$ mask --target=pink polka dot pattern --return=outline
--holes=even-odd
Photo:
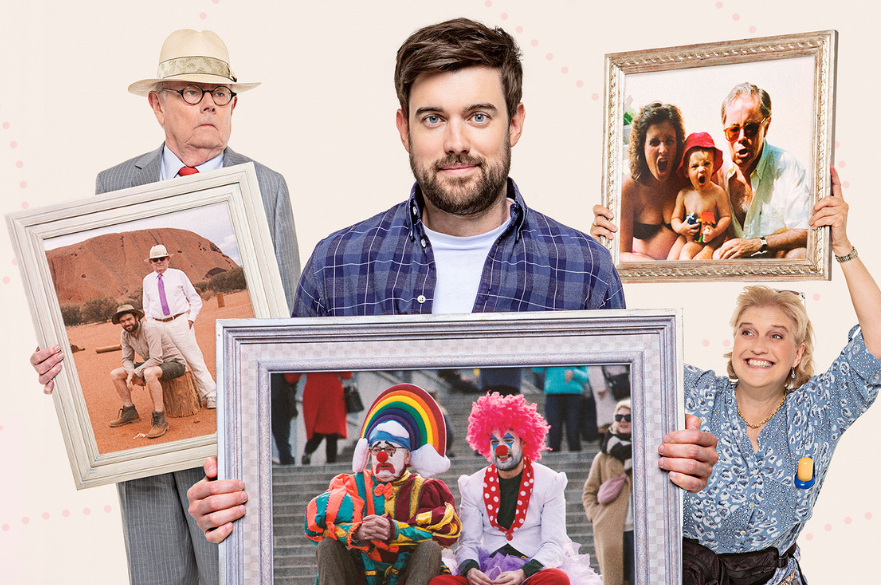
[[[104,508],[105,513],[109,513],[112,511],[112,507],[109,505],[105,505]]]
[[[44,520],[48,520],[50,518],[50,514],[48,512],[44,512],[42,515],[42,517]]]
[[[546,59],[550,61],[551,59],[552,61],[554,57],[552,53],[549,53],[546,55]]]
[[[594,93],[591,95],[591,99],[594,101],[600,100],[599,99],[599,95],[598,93]]]
[[[21,204],[21,208],[23,209],[27,209],[29,206],[30,205],[26,202],[22,202]]]
[[[715,5],[717,9],[721,9],[723,7],[723,3],[721,2],[715,2],[717,3]]]
[[[734,21],[738,21],[740,19],[740,15],[736,13],[732,15],[732,18]]]
[[[815,301],[819,301],[821,297],[822,296],[818,293],[815,293],[812,297],[813,300]]]
[[[490,0],[486,0],[484,4],[485,4],[486,7],[491,7],[492,5],[492,1]]]
[[[849,181],[842,181],[842,188],[844,188],[846,189],[850,187],[850,185]]]
[[[503,20],[507,20],[508,16],[507,13],[503,13],[505,12],[501,13],[500,18]]]
[[[211,1],[215,4],[219,4],[220,0],[213,0]]]
[[[522,33],[524,30],[525,29],[521,26],[517,26],[515,30],[516,30],[517,33]]]
[[[9,284],[10,280],[11,279],[7,276],[4,276],[2,280],[3,284]]]
[[[15,164],[16,167],[20,169],[21,168],[23,167],[23,161],[18,160]]]
[[[583,87],[584,84],[582,80],[577,80],[575,84],[576,86],[576,87],[580,88]]]
[[[13,258],[12,261],[11,260],[13,266],[17,266],[17,259]],[[0,430],[2,430],[2,426],[0,426]]]
[[[750,26],[749,29],[748,29],[751,34],[755,34],[757,30],[755,26]]]
[[[727,339],[723,340],[722,344],[724,347],[728,347],[731,345],[731,341]]]
[[[538,40],[533,39],[531,42],[531,45],[534,47],[538,46]]]
[[[844,523],[846,524],[850,524],[852,523],[852,519],[849,517],[845,517],[844,519]]]
[[[710,345],[710,341],[708,339],[704,339],[702,342],[702,344],[704,347],[708,347]]]
[[[871,512],[867,512],[865,515],[865,517],[867,520],[871,520],[872,518],[873,517]]]
[[[5,129],[9,129],[10,127],[10,126],[9,122],[3,122],[2,126],[4,130]]]
[[[811,533],[807,533],[805,536],[806,540],[810,541],[813,540],[813,534]]]
[[[838,167],[841,168],[845,168],[846,166],[846,162],[844,161],[839,161],[838,163]]]
[[[64,511],[63,509],[62,515],[65,517],[69,517],[70,515],[70,511],[66,509]]]
[[[11,141],[9,144],[10,148],[14,148],[13,149],[17,147],[17,142],[15,141]]]
[[[202,11],[199,15],[199,18],[203,20],[207,19],[207,13],[203,12]]]
[[[30,521],[28,517],[23,517],[21,520],[22,524],[27,525],[29,522]]]
[[[91,510],[88,508],[84,508],[83,510],[83,514],[85,515],[89,515],[91,514]]]
[[[19,185],[21,189],[27,188],[27,182],[25,181],[21,181]]]
[[[561,73],[563,74],[567,74],[569,70],[567,66],[566,68],[565,66],[561,68]]]
[[[830,524],[826,524],[824,527],[825,530],[827,531],[831,531],[832,529],[832,525]]]
[[[840,146],[841,146],[839,141],[834,141],[834,147],[836,148],[840,148]]]
[[[3,524],[2,526],[2,530],[4,531],[8,531],[10,530],[10,526],[7,524]]]

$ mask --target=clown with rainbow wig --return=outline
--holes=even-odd
[[[353,459],[353,474],[340,474],[332,480],[328,491],[313,499],[307,507],[305,522],[306,536],[318,545],[318,584],[335,584],[395,585],[403,581],[409,585],[424,585],[445,569],[441,559],[441,548],[451,546],[459,538],[460,526],[453,496],[445,483],[428,477],[446,471],[451,463],[445,455],[446,436],[444,421],[438,405],[427,392],[414,385],[400,384],[387,389],[378,396],[366,414]]]
[[[431,585],[552,585],[602,585],[602,580],[590,568],[588,555],[576,555],[577,546],[566,535],[566,509],[564,493],[567,483],[566,475],[539,464],[549,426],[533,404],[528,404],[522,395],[503,396],[494,392],[478,399],[472,407],[467,436],[468,443],[491,463],[471,476],[461,476],[458,483],[461,496],[462,535],[455,556],[459,575],[443,575],[432,579]]]

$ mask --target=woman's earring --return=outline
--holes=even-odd
[[[791,368],[791,378],[794,379],[795,379],[795,372],[794,368]]]

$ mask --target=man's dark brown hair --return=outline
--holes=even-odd
[[[398,50],[395,74],[395,85],[398,98],[405,116],[409,117],[409,97],[413,82],[422,73],[450,72],[474,66],[484,66],[498,69],[501,76],[509,120],[513,117],[522,97],[522,79],[523,75],[519,48],[513,38],[501,28],[490,28],[480,23],[464,18],[458,18],[419,29],[411,35]]]

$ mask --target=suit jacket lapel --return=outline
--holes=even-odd
[[[164,144],[160,148],[137,158],[134,162],[134,172],[132,173],[131,186],[138,186],[159,181],[160,177],[160,165]]]
[[[224,158],[223,167],[228,167],[249,162],[247,158],[233,151],[231,148],[227,147],[224,152]]]

